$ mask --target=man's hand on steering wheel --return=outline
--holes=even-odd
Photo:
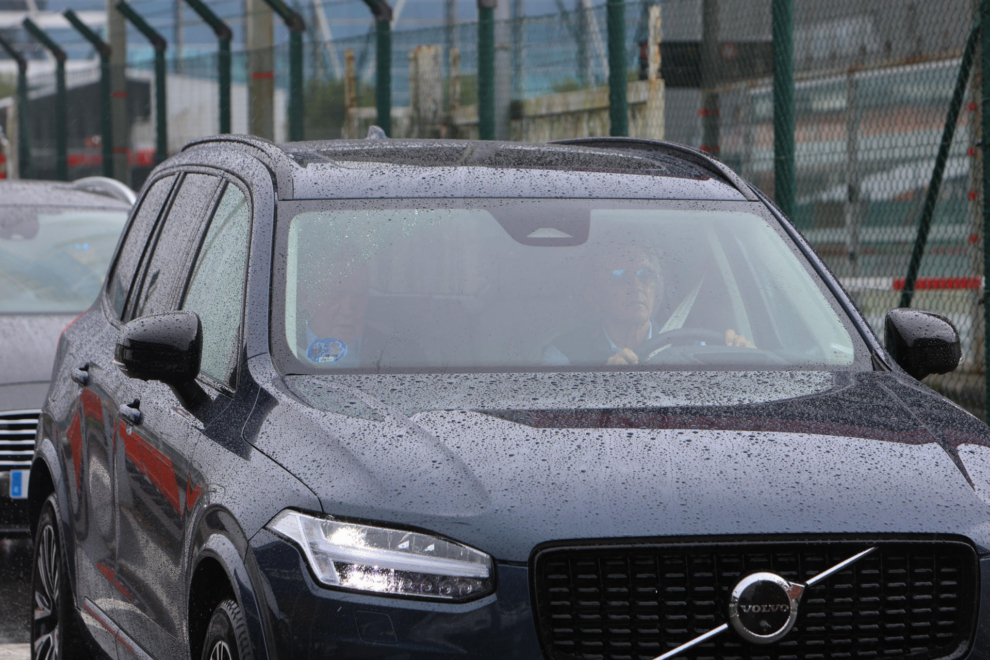
[[[668,347],[698,345],[715,347],[723,343],[727,346],[754,349],[758,348],[750,340],[730,329],[723,333],[717,331],[701,328],[681,328],[662,332],[639,345],[632,356],[627,355],[628,349],[624,349],[608,360],[608,365],[641,365],[652,364]]]
[[[631,365],[635,365],[639,363],[639,358],[633,350],[629,348],[623,348],[607,360],[607,365],[612,366]]]
[[[755,344],[742,335],[738,334],[731,328],[726,330],[725,335],[725,344],[728,346],[732,346],[750,348],[756,348]]]

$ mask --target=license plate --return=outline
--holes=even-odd
[[[9,497],[12,499],[27,499],[28,496],[29,470],[14,470],[9,473],[10,477]]]

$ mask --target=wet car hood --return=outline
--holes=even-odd
[[[526,562],[537,544],[570,539],[720,535],[862,533],[948,533],[968,536],[982,549],[990,545],[990,436],[986,426],[924,387],[892,374],[708,373],[647,374],[411,375],[288,377],[259,401],[267,419],[253,439],[257,447],[302,479],[320,498],[325,512],[342,517],[395,522],[435,531],[489,552],[501,561]]]
[[[0,355],[4,356],[0,364],[0,386],[14,384],[46,382],[50,381],[58,340],[61,333],[75,318],[76,314],[0,314]]]

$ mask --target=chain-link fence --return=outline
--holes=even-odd
[[[795,0],[793,18],[795,185],[792,219],[839,277],[879,334],[886,311],[901,304],[905,287],[913,292],[912,306],[945,314],[961,332],[965,360],[954,374],[929,378],[928,383],[980,416],[985,416],[982,202],[979,139],[980,67],[960,79],[964,53],[976,15],[972,0]],[[671,140],[711,151],[773,197],[775,193],[774,58],[772,0],[664,0],[625,3],[623,50],[630,135]],[[609,29],[607,7],[579,1],[567,9],[561,0],[561,11],[548,15],[495,22],[493,99],[496,138],[541,141],[610,133],[609,38],[623,32]],[[479,137],[479,34],[476,22],[453,26],[391,32],[391,136],[396,137]],[[370,19],[367,34],[326,43],[308,32],[304,48],[303,132],[306,139],[362,137],[379,118],[375,28]],[[167,76],[168,151],[174,153],[189,140],[219,131],[218,55],[170,59]],[[231,83],[232,133],[262,132],[250,116],[260,79],[274,89],[269,133],[279,142],[289,137],[289,47],[281,44],[269,51],[233,53]],[[82,62],[69,70],[71,176],[99,173],[98,66]],[[153,67],[150,62],[127,69],[132,163],[137,184],[154,160],[156,103]],[[32,75],[32,146],[38,176],[50,176],[54,155],[50,125],[52,77]],[[944,171],[925,243],[918,242],[919,229],[942,145]],[[946,123],[954,93],[964,101],[948,142]],[[920,257],[915,279],[908,274],[913,251]]]
[[[882,334],[885,312],[905,303],[905,288],[912,294],[911,306],[944,314],[956,325],[963,340],[964,363],[953,374],[928,378],[926,382],[981,417],[985,417],[982,207],[979,152],[979,75],[960,78],[963,54],[975,20],[974,5],[966,0],[944,0],[922,3],[795,3],[794,29],[796,197],[792,219],[843,283],[876,331]],[[768,193],[774,193],[773,88],[769,77],[749,78],[737,72],[766,65],[769,28],[750,32],[764,45],[721,39],[718,56],[720,71],[708,100],[701,99],[703,144],[711,143],[724,161]],[[931,229],[926,241],[919,241],[919,231],[940,148],[944,147],[944,171],[938,196],[931,199]],[[740,7],[722,7],[720,18],[744,33],[747,14]],[[946,124],[954,92],[963,102],[950,137]],[[733,68],[749,49],[760,64]],[[921,258],[913,278],[908,273],[913,251]]]
[[[545,16],[495,22],[495,66],[494,97],[497,138],[530,141],[608,134],[608,62],[605,6],[597,6]],[[426,137],[479,138],[478,115],[479,69],[478,24],[463,23],[450,30],[444,27],[398,31],[392,34],[392,137]],[[364,37],[354,37],[314,47],[314,56],[307,68],[306,137],[318,138],[364,135],[375,120],[375,46],[373,32]],[[663,138],[663,107],[654,107],[648,120],[649,87],[645,65],[641,82],[639,57],[647,39],[648,5],[630,4],[626,11],[627,54],[631,135]],[[347,88],[354,89],[354,108],[345,107]],[[353,76],[348,78],[348,62],[353,62]],[[660,72],[655,76],[662,90]],[[636,39],[643,32],[643,45]],[[662,93],[654,101],[662,104]]]

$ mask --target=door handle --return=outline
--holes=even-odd
[[[84,363],[81,365],[71,370],[70,376],[73,381],[84,387],[89,384],[89,375],[88,371],[89,367],[89,363]]]
[[[135,399],[132,403],[120,405],[119,412],[120,417],[126,421],[131,425],[140,425],[143,417],[139,407],[140,401]]]

